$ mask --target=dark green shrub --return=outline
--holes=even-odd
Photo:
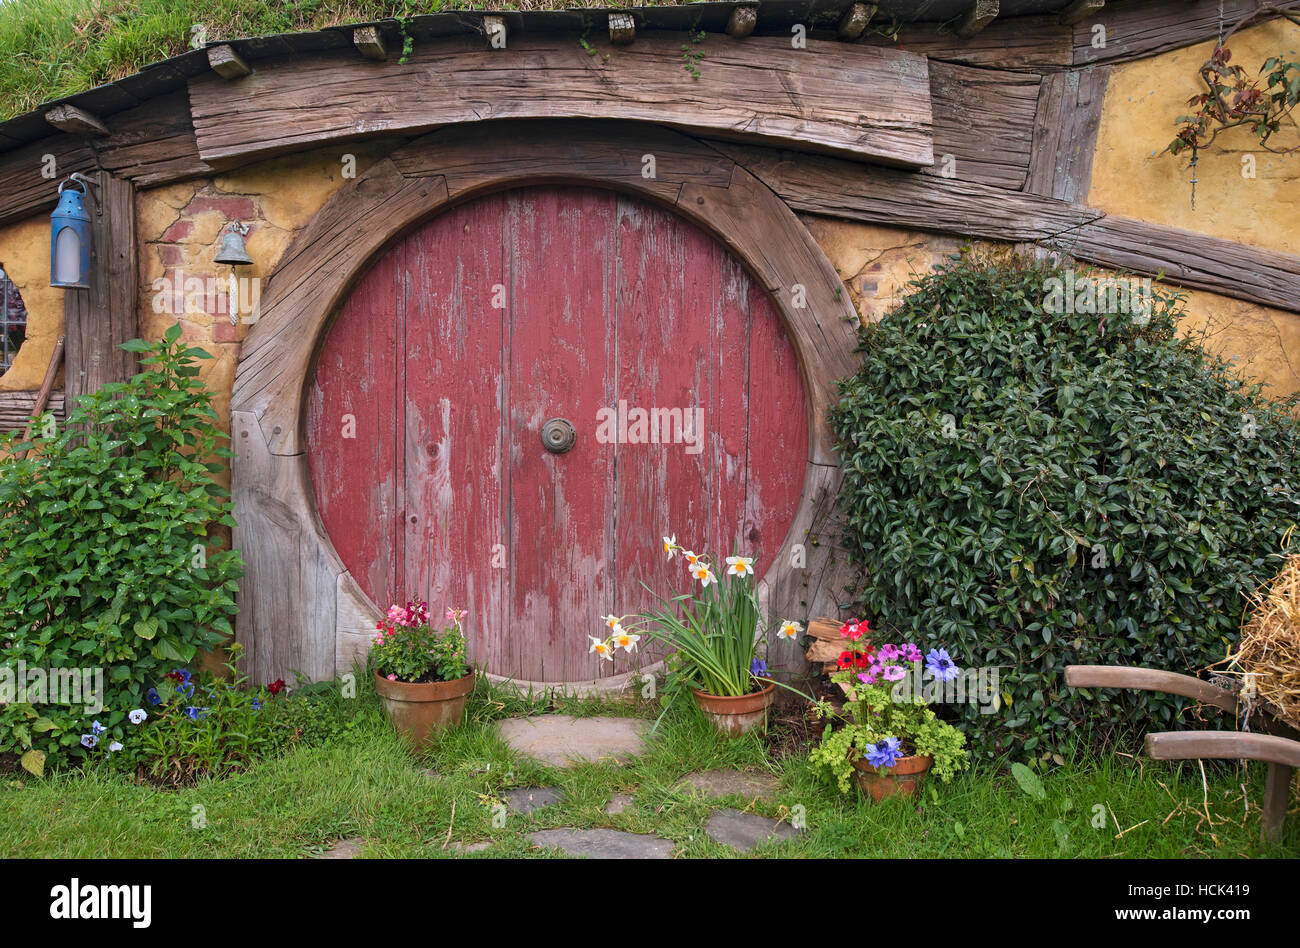
[[[990,715],[967,703],[959,711],[976,754],[1051,755],[1079,727],[1105,739],[1126,740],[1139,731],[1167,729],[1186,702],[1163,695],[1076,691],[1063,685],[1063,667],[1072,663],[1142,665],[1192,673],[1223,657],[1239,626],[1247,592],[1272,574],[1298,512],[1300,429],[1288,402],[1270,401],[1195,343],[1174,334],[1181,298],[1155,288],[1148,314],[1047,312],[1048,280],[1068,278],[1061,266],[1017,259],[977,260],[966,254],[912,284],[910,295],[884,319],[861,330],[864,366],[840,385],[841,400],[831,413],[845,475],[840,499],[849,553],[863,573],[860,606],[887,637],[947,648],[961,666],[1000,666],[1002,707]]]
[[[144,706],[144,692],[173,667],[191,662],[200,649],[210,649],[232,632],[233,594],[242,569],[237,551],[214,549],[213,527],[233,524],[229,494],[212,477],[223,466],[213,458],[229,457],[211,405],[212,393],[199,381],[197,361],[210,355],[180,342],[180,326],[174,326],[158,344],[135,341],[125,347],[141,354],[142,373],[77,400],[62,431],[37,431],[33,458],[10,438],[4,446],[10,453],[0,465],[0,670],[10,668],[10,688],[20,662],[28,669],[102,669],[104,713],[89,714],[83,700],[72,706],[22,700],[16,693],[0,709],[0,752],[28,753],[27,761],[38,769],[45,756],[83,757],[81,738],[96,717],[107,727],[104,743],[124,737],[127,710]]]

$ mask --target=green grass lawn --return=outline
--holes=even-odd
[[[1253,807],[1243,809],[1242,772],[1235,766],[1208,767],[1205,785],[1196,764],[1176,766],[1117,755],[1075,758],[1043,775],[1046,799],[1029,797],[1004,769],[972,771],[949,784],[931,783],[920,801],[873,804],[835,793],[810,770],[802,753],[774,758],[769,740],[759,736],[724,742],[692,713],[665,716],[646,755],[628,766],[601,764],[554,770],[517,757],[494,736],[493,721],[509,714],[548,709],[547,702],[516,699],[480,686],[469,721],[444,736],[418,760],[393,735],[373,694],[346,701],[333,692],[290,699],[311,702],[302,739],[288,751],[243,773],[177,790],[159,790],[104,771],[68,772],[40,779],[8,774],[0,791],[0,857],[301,857],[320,853],[341,838],[365,838],[362,856],[491,858],[554,856],[530,844],[527,833],[550,827],[608,827],[672,839],[679,857],[720,857],[734,854],[709,840],[702,829],[711,810],[748,801],[707,799],[676,786],[691,771],[727,767],[772,772],[782,781],[778,801],[754,807],[763,815],[787,819],[802,806],[809,832],[786,844],[761,846],[753,855],[805,857],[1227,857],[1300,855],[1300,818],[1291,817],[1283,844],[1264,848],[1257,839],[1263,767],[1251,767],[1244,785]],[[493,827],[493,812],[503,789],[529,785],[560,786],[565,802],[530,815],[508,814],[503,827]],[[569,701],[560,706],[567,713],[653,714],[650,708]],[[631,794],[636,804],[615,818],[603,811],[613,793]],[[471,855],[457,852],[453,844],[491,841],[491,849]]]

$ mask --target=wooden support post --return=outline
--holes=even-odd
[[[625,13],[611,13],[608,18],[608,26],[611,42],[617,45],[626,45],[632,43],[635,37],[635,21],[631,14]]]
[[[31,436],[33,429],[39,422],[50,399],[61,362],[62,364],[65,344],[65,336],[61,334],[58,338],[50,359],[45,376],[32,408],[31,414],[22,436],[23,441],[28,440]]]
[[[358,51],[365,57],[372,60],[381,61],[387,59],[387,51],[382,34],[378,28],[373,26],[358,27],[353,30],[353,42]]]
[[[45,114],[45,118],[50,124],[64,132],[85,135],[105,135],[109,133],[107,126],[96,116],[91,113],[71,105],[60,105],[49,109]]]
[[[1060,13],[1060,22],[1065,25],[1073,25],[1083,20],[1089,16],[1099,14],[1104,7],[1106,0],[1074,0],[1074,2]]]
[[[137,370],[136,356],[121,349],[122,344],[139,336],[136,303],[137,273],[134,218],[134,187],[131,182],[100,171],[86,176],[97,185],[89,188],[88,210],[91,217],[91,268],[89,289],[65,289],[66,354],[65,397],[69,405],[75,397],[93,392],[106,383],[128,380]]]
[[[504,20],[501,16],[491,15],[485,15],[482,20],[483,30],[488,39],[490,47],[494,49],[505,49],[507,45],[507,28]]]
[[[982,30],[999,15],[999,0],[974,0],[962,17],[956,29],[956,34],[963,39],[969,39]]]
[[[862,35],[878,8],[877,4],[871,3],[855,2],[845,11],[838,24],[837,35],[840,40],[855,40]]]
[[[757,17],[757,7],[752,5],[743,5],[733,8],[726,27],[727,34],[737,39],[750,36],[756,27]]]
[[[229,80],[237,79],[251,74],[253,70],[241,56],[229,45],[222,45],[207,48],[209,64],[214,71],[223,78]]]
[[[1280,840],[1288,807],[1290,788],[1294,771],[1292,767],[1273,762],[1268,764],[1261,822],[1261,839],[1265,842],[1276,842]]]

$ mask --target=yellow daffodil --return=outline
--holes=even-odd
[[[607,642],[597,638],[589,636],[591,640],[592,644],[589,651],[595,653],[605,660],[609,661],[613,661],[612,650],[610,646]]]
[[[753,557],[733,556],[725,558],[728,565],[726,573],[730,575],[741,576],[753,576]]]
[[[692,570],[692,575],[705,587],[716,581],[716,578],[707,565],[703,563],[698,563]]]
[[[794,621],[786,620],[781,625],[777,633],[778,637],[787,639],[793,641],[803,632],[803,626],[799,623]]]

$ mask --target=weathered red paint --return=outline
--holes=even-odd
[[[308,440],[313,484],[322,520],[342,560],[379,607],[414,594],[432,604],[467,607],[471,657],[491,672],[532,681],[580,681],[627,670],[628,662],[604,663],[586,651],[606,612],[631,612],[654,601],[641,584],[671,595],[690,588],[680,560],[669,564],[660,547],[663,533],[722,557],[735,550],[758,555],[761,573],[784,540],[799,500],[808,446],[806,407],[797,359],[772,302],[719,243],[672,213],[611,192],[578,188],[530,188],[488,196],[440,215],[381,255],[350,295],[323,345],[309,405]],[[621,399],[629,408],[703,410],[702,450],[693,454],[687,444],[605,444],[596,438],[600,409],[616,411]],[[568,418],[579,432],[573,450],[558,456],[543,449],[539,429],[550,417]],[[356,438],[343,438],[346,414],[356,418]]]

